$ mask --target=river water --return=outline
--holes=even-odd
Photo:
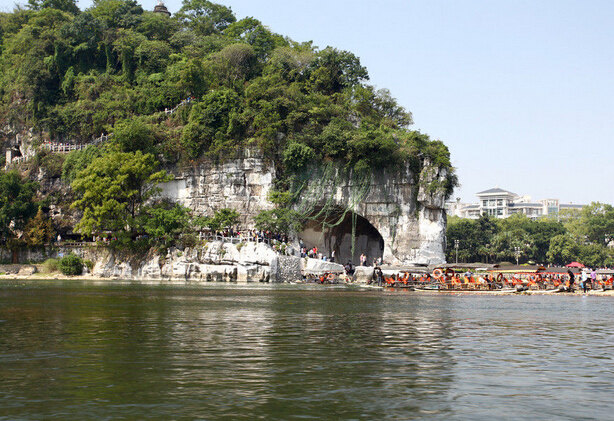
[[[334,287],[281,286],[249,287],[182,287],[70,282],[5,282],[0,283],[0,420],[202,419],[278,419],[518,419],[614,419],[614,298],[574,296],[484,296],[348,290]]]

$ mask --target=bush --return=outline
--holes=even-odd
[[[46,274],[47,273],[55,272],[59,270],[59,263],[58,259],[49,258],[42,265],[43,270]]]
[[[62,258],[59,262],[59,268],[61,272],[65,275],[81,275],[83,271],[83,260],[79,257],[75,255],[71,254]]]
[[[91,260],[86,260],[84,261],[83,262],[86,267],[87,267],[90,272],[92,271],[95,265],[95,263]]]

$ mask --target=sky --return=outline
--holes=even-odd
[[[216,2],[231,7],[238,18],[254,16],[273,31],[301,42],[311,40],[319,47],[331,46],[353,52],[369,70],[371,84],[379,88],[387,88],[403,107],[412,112],[415,128],[448,145],[461,185],[453,194],[464,202],[476,201],[475,193],[496,186],[533,199],[558,198],[564,203],[614,202],[614,142],[614,2],[595,0],[572,1],[568,0],[381,0],[377,1],[319,0],[296,2],[285,0],[220,0]],[[181,6],[181,0],[166,0],[170,12],[176,12]],[[158,0],[138,0],[145,9],[152,10]],[[91,0],[79,1],[81,9],[91,6]]]

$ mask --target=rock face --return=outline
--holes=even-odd
[[[274,250],[262,243],[246,243],[239,245],[217,241],[208,243],[204,246],[181,251],[176,249],[170,250],[166,256],[153,255],[143,260],[137,261],[131,261],[105,249],[99,250],[96,256],[82,256],[96,262],[92,274],[99,277],[151,281],[225,282],[277,282],[300,279],[285,276],[289,279],[279,279],[281,272],[272,266],[283,256],[278,256]]]
[[[383,249],[380,255],[387,262],[393,264],[439,264],[445,261],[445,235],[446,223],[444,207],[444,193],[437,186],[442,184],[446,177],[446,171],[425,162],[421,174],[414,174],[409,166],[395,172],[385,170],[375,172],[367,181],[363,180],[360,185],[352,176],[344,176],[340,169],[333,169],[332,176],[325,177],[316,170],[307,180],[297,207],[303,209],[309,201],[314,209],[325,204],[342,209],[349,209],[355,214],[365,219],[381,235]],[[256,154],[247,153],[245,157],[225,161],[221,164],[203,163],[175,174],[177,179],[163,186],[163,195],[193,209],[198,213],[211,215],[218,209],[227,207],[237,209],[244,218],[242,226],[253,227],[253,218],[262,210],[272,209],[272,205],[267,199],[275,178],[274,165]]]
[[[162,196],[181,203],[198,213],[212,215],[217,209],[228,208],[236,209],[243,217],[242,225],[249,225],[253,223],[253,217],[263,210],[271,209],[273,205],[267,200],[268,195],[273,186],[275,171],[272,163],[262,158],[259,154],[246,151],[245,157],[229,160],[219,164],[207,163],[192,167],[181,171],[171,170],[175,176],[175,180],[162,185]]]

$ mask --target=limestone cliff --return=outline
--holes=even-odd
[[[363,251],[370,259],[382,256],[385,262],[393,264],[436,264],[444,262],[446,219],[444,209],[445,194],[439,186],[446,180],[446,171],[426,161],[420,174],[415,174],[408,165],[397,171],[386,170],[376,171],[367,179],[360,180],[336,167],[326,175],[322,169],[316,169],[305,176],[306,182],[299,193],[296,209],[315,215],[325,206],[340,213],[349,210],[347,223],[340,221],[337,228],[327,231],[318,220],[311,220],[299,236],[310,246],[316,246],[327,254],[333,249],[337,250],[337,255],[357,261],[357,256]],[[211,215],[215,210],[225,207],[237,209],[244,217],[243,223],[245,227],[253,227],[253,217],[263,210],[273,207],[266,197],[272,189],[275,178],[274,164],[255,154],[248,155],[244,157],[228,160],[223,163],[206,162],[175,173],[177,179],[163,186],[163,196],[189,207],[199,213]],[[349,246],[352,229],[349,221],[352,217],[361,224],[358,231],[354,225],[355,249],[353,256]]]

